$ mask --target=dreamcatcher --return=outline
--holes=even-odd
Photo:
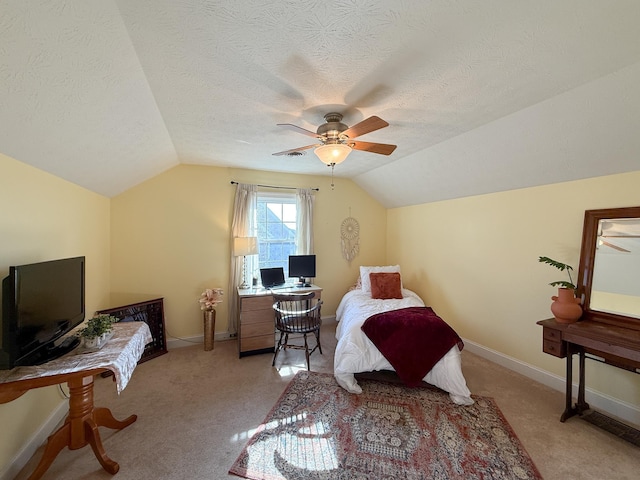
[[[359,224],[357,220],[350,216],[343,220],[341,227],[341,242],[343,258],[350,263],[359,253]]]

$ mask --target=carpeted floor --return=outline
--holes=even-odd
[[[95,404],[110,408],[118,420],[137,413],[137,422],[120,431],[100,428],[104,447],[110,458],[119,463],[120,471],[114,477],[103,470],[89,447],[73,450],[63,449],[42,479],[123,480],[216,480],[239,478],[227,472],[296,373],[305,370],[304,352],[289,350],[280,354],[276,368],[271,366],[272,355],[255,355],[239,359],[237,341],[216,342],[213,351],[204,351],[202,343],[171,350],[166,354],[139,365],[126,389],[118,396],[112,378],[96,377]],[[462,353],[463,371],[472,394],[493,398],[541,473],[545,480],[637,480],[640,469],[640,448],[577,417],[562,423],[558,420],[564,409],[564,394],[544,386],[471,353],[465,349]],[[322,328],[323,356],[315,352],[311,358],[311,371],[332,374],[335,346],[335,323],[325,322]],[[20,472],[15,471],[7,478],[26,480],[41,458],[43,448],[39,448]],[[380,372],[358,377],[386,381],[397,380],[397,376]]]
[[[229,471],[233,474],[255,480],[272,480],[389,479],[402,478],[408,480],[447,479],[538,479],[542,478],[518,439],[493,400],[486,397],[475,397],[473,406],[456,406],[445,392],[431,387],[407,388],[400,384],[364,379],[359,382],[364,392],[360,395],[353,395],[340,388],[332,375],[312,372],[298,372]]]

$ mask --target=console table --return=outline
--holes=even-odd
[[[102,466],[109,474],[118,473],[119,465],[107,456],[101,441],[98,427],[103,426],[113,429],[122,429],[136,421],[137,415],[132,415],[122,421],[115,419],[109,408],[98,408],[94,407],[93,390],[94,376],[109,371],[113,372],[118,394],[125,388],[144,350],[146,344],[153,340],[148,325],[142,322],[126,322],[113,325],[114,335],[102,349],[94,352],[85,352],[81,346],[64,356],[38,366],[24,366],[0,372],[0,403],[6,403],[19,397],[31,389],[54,385],[67,382],[69,389],[69,412],[63,425],[49,438],[41,460],[28,480],[38,480],[47,470],[61,450],[67,445],[72,451],[90,444],[95,455]]]
[[[273,353],[275,348],[275,321],[273,309],[273,300],[272,293],[304,293],[312,291],[316,293],[316,298],[321,299],[322,288],[314,285],[307,287],[298,287],[271,289],[256,288],[244,289],[238,288],[239,315],[238,328],[238,340],[239,356],[262,353]]]
[[[543,352],[561,358],[566,358],[566,387],[565,410],[560,418],[561,422],[577,414],[581,414],[590,407],[585,400],[585,361],[586,357],[620,368],[640,374],[640,331],[591,320],[584,320],[569,324],[558,323],[555,319],[539,320],[537,324],[543,326]],[[572,405],[572,361],[574,353],[579,355],[579,378],[578,395],[576,405]]]

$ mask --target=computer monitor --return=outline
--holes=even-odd
[[[306,287],[311,286],[307,279],[315,278],[316,274],[316,255],[293,255],[289,257],[288,267],[289,273],[288,272],[289,277],[298,277],[299,279],[297,286],[305,286]]]

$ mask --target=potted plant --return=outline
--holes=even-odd
[[[107,342],[111,335],[110,334],[112,330],[112,324],[118,321],[118,318],[107,314],[100,314],[88,320],[86,326],[79,331],[80,335],[83,340],[84,346],[88,348],[100,348]]]
[[[558,288],[558,295],[550,297],[553,301],[551,308],[552,313],[558,322],[563,323],[572,323],[578,320],[582,314],[582,310],[579,299],[575,297],[575,293],[576,287],[571,276],[571,272],[573,269],[570,265],[557,261],[545,256],[539,256],[539,262],[548,264],[562,271],[566,271],[570,281],[563,280],[555,281],[548,284]]]

